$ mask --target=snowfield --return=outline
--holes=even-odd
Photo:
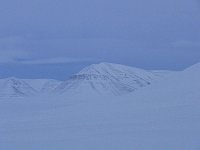
[[[96,93],[89,94],[77,93],[73,96],[61,95],[40,96],[7,98],[0,98],[0,150],[199,150],[200,148],[200,68],[200,64],[197,64],[183,71],[170,74],[160,80],[131,93],[121,96],[116,96],[112,94],[101,95]]]

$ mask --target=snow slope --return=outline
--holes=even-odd
[[[177,72],[167,76],[162,80],[154,84],[150,87],[147,87],[136,92],[127,96],[127,99],[130,95],[130,97],[137,97],[137,101],[142,101],[147,100],[148,103],[157,105],[158,103],[160,104],[162,103],[163,105],[172,104],[176,105],[180,103],[181,104],[189,104],[194,103],[199,101],[200,95],[200,63],[198,63],[188,68],[183,71]],[[168,99],[167,101],[163,98],[167,97]]]
[[[0,97],[18,97],[27,96],[31,96],[36,94],[36,92],[29,84],[22,80],[15,78],[7,78],[5,79],[0,79]]]
[[[0,79],[0,97],[15,97],[34,96],[38,96],[42,94],[49,94],[62,82],[60,81],[59,81],[51,79],[20,79],[13,77],[10,78]]]
[[[55,92],[60,94],[76,95],[81,93],[82,95],[93,94],[98,93],[102,95],[121,95],[129,93],[134,91],[142,87],[149,85],[156,80],[160,78],[155,72],[155,74],[150,71],[146,71],[141,69],[125,66],[117,64],[105,63],[101,63],[99,64],[94,64],[83,69],[80,72],[73,76],[68,80],[62,83],[61,84],[61,85],[56,88]]]
[[[78,98],[65,96],[56,98],[48,97],[41,99],[10,99],[5,99],[0,101],[0,149],[7,150],[58,150],[134,150],[132,149],[141,150],[198,150],[200,147],[200,79],[200,63],[180,72],[169,76],[164,80],[130,94],[119,97],[111,98],[106,98],[99,95],[91,99],[86,98],[82,95]]]
[[[42,93],[46,93],[50,92],[50,93],[62,82],[57,80],[51,79],[23,79],[23,80],[33,87],[37,92]]]

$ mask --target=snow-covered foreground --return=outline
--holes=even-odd
[[[118,97],[88,96],[64,97],[28,98],[0,99],[0,149],[5,150],[200,150],[200,106],[200,65],[198,64],[186,70],[168,77],[163,81],[126,96]]]
[[[122,150],[124,149],[129,150],[133,149],[144,150],[155,149],[170,150],[174,149],[189,150],[198,150],[200,147],[199,139],[200,141],[200,106],[195,104],[187,105],[160,107],[147,107],[137,106],[133,103],[129,101],[111,100],[108,102],[104,101],[82,102],[60,102],[56,104],[49,102],[37,102],[20,100],[16,102],[1,102],[0,145],[0,149],[5,150],[63,150],[67,149],[74,150]]]

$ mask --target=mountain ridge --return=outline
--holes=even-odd
[[[97,92],[95,93],[116,95],[121,95],[132,92],[138,89],[139,88],[144,87],[151,84],[154,80],[155,80],[161,77],[159,77],[152,72],[137,68],[122,65],[118,64],[106,63],[101,63],[97,64],[93,64],[82,69],[81,71],[74,75],[69,78],[70,79],[63,82],[62,84],[55,89],[55,93],[56,92],[60,94],[70,93],[68,94],[74,93],[74,95],[82,93],[83,94],[87,94],[92,93],[95,91]]]
[[[39,95],[43,94],[52,95],[73,95],[71,96],[78,95],[88,95],[92,94],[105,95],[110,95],[117,96],[127,94],[146,86],[150,85],[160,79],[164,76],[169,73],[169,71],[165,72],[166,71],[156,71],[146,70],[138,68],[117,64],[104,62],[97,64],[93,64],[84,68],[77,73],[73,75],[65,81],[60,81],[52,79],[20,79],[12,77],[5,79],[0,79],[1,81],[11,79],[18,81],[16,82],[21,82],[28,87],[27,89],[33,89],[32,91],[33,95]],[[0,89],[3,92],[6,87],[3,87],[3,89]],[[9,95],[9,90],[8,90],[6,95]],[[30,95],[29,94],[25,94],[20,96]],[[11,94],[15,91],[10,91]],[[19,89],[25,91],[26,89]]]

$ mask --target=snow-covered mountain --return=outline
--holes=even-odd
[[[34,95],[36,94],[36,90],[29,85],[29,84],[24,81],[23,80],[12,77],[13,78],[0,79],[0,97],[21,97]]]
[[[149,87],[147,87],[129,95],[124,99],[131,99],[133,96],[135,100],[139,102],[147,103],[151,105],[158,105],[162,104],[164,106],[171,105],[175,105],[182,104],[180,105],[196,103],[200,100],[200,63],[198,63],[182,71],[177,72],[173,73],[166,77],[165,76],[165,80],[161,80],[158,82]]]
[[[26,82],[31,86],[39,93],[50,93],[62,82],[57,80],[51,79],[24,79],[22,80]]]
[[[79,94],[91,94],[96,93],[110,95],[121,95],[132,92],[142,87],[148,86],[149,85],[161,77],[158,74],[153,72],[140,69],[126,66],[117,64],[105,63],[101,63],[99,64],[94,64],[83,69],[78,73],[74,75],[68,80],[60,84],[55,90],[56,93],[63,94],[70,94],[74,95]]]
[[[61,82],[61,81],[54,80],[52,79],[20,79],[13,77],[9,77],[11,78],[0,79],[0,97],[19,97],[35,96],[43,94],[48,94],[52,92]]]
[[[138,89],[149,85],[166,75],[170,73],[169,71],[148,71],[141,69],[126,66],[117,64],[107,63],[102,63],[98,64],[94,64],[87,67],[83,69],[78,73],[74,75],[66,81],[61,81],[50,79],[21,79],[13,78],[1,79],[1,85],[0,92],[2,97],[15,97],[27,95],[35,95],[48,94],[52,94],[81,95],[79,94],[88,95],[94,95],[98,94],[103,95],[117,95],[115,96],[126,94],[134,91]]]

